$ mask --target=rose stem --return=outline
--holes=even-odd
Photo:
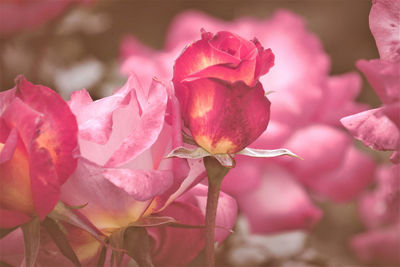
[[[215,158],[211,157],[204,157],[204,163],[208,177],[208,192],[206,210],[205,224],[206,228],[205,247],[205,267],[214,267],[215,263],[214,247],[215,225],[219,194],[222,181],[225,175],[228,173],[229,169],[222,166]]]

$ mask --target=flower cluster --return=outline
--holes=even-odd
[[[126,37],[121,46],[121,71],[126,74],[139,68],[143,64],[148,67],[141,74],[145,76],[155,73],[161,78],[167,80],[173,75],[168,68],[179,48],[197,37],[200,26],[213,32],[222,29],[236,33],[248,38],[256,35],[260,43],[271,48],[275,56],[276,64],[265,77],[260,77],[260,82],[272,90],[268,97],[271,102],[271,116],[268,128],[251,146],[262,149],[286,147],[302,157],[304,161],[281,159],[251,159],[239,155],[235,158],[237,165],[232,169],[223,182],[222,189],[236,198],[241,210],[247,218],[254,233],[268,233],[298,229],[310,229],[321,217],[321,212],[312,202],[306,192],[307,187],[321,197],[340,202],[352,200],[373,180],[374,164],[371,158],[355,148],[350,137],[341,129],[339,119],[346,115],[366,109],[364,105],[356,103],[355,99],[361,88],[361,78],[355,73],[348,73],[336,76],[329,76],[329,60],[318,39],[308,31],[302,19],[293,13],[286,11],[278,11],[268,20],[258,20],[251,18],[241,18],[232,22],[225,22],[198,12],[189,11],[175,18],[168,33],[164,51],[153,51],[142,45],[132,37]],[[231,66],[222,64],[219,68]],[[361,164],[364,168],[359,170]]]
[[[349,247],[362,263],[399,264],[400,200],[400,0],[373,0],[369,18],[370,27],[380,54],[380,59],[360,60],[355,64],[374,89],[382,103],[381,108],[369,109],[355,100],[361,89],[361,76],[354,72],[330,76],[330,60],[318,38],[308,30],[303,18],[289,11],[279,10],[266,19],[243,17],[227,22],[196,11],[186,11],[172,20],[163,50],[150,49],[131,36],[126,36],[121,43],[119,69],[127,81],[105,97],[95,100],[86,89],[75,91],[65,100],[51,88],[29,82],[23,75],[16,77],[14,88],[0,92],[0,265],[25,266],[148,266],[183,267],[193,262],[209,267],[214,266],[214,243],[222,243],[234,229],[239,209],[243,217],[237,227],[239,234],[223,249],[231,253],[237,245],[266,235],[299,230],[302,236],[313,228],[327,210],[323,202],[343,203],[353,201],[366,231],[349,235]],[[1,19],[0,34],[8,37],[17,36],[19,32],[36,28],[58,17],[74,4],[88,4],[95,0],[5,0],[0,3]],[[378,167],[372,156],[359,149],[352,136],[374,150],[391,151],[391,159]],[[249,237],[239,237],[244,223],[249,226]],[[252,255],[254,265],[265,263]],[[264,237],[257,243],[265,246]],[[30,79],[36,83],[33,70]]]

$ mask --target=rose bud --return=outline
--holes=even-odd
[[[70,110],[67,104],[62,98],[49,88],[39,85],[34,85],[26,81],[24,77],[20,76],[16,79],[16,87],[0,93],[0,223],[0,228],[11,228],[29,221],[32,217],[37,216],[42,219],[53,209],[59,199],[60,187],[68,178],[76,168],[77,161],[72,154],[77,151],[77,125],[75,117]]]
[[[185,125],[189,128],[197,144],[212,154],[231,154],[240,151],[251,143],[264,132],[268,124],[270,112],[270,103],[266,97],[262,85],[258,82],[258,78],[267,72],[273,66],[274,56],[270,49],[265,50],[256,40],[248,41],[234,34],[227,32],[220,32],[215,35],[202,31],[202,39],[188,46],[178,58],[175,63],[173,81],[177,96],[180,102]]]
[[[186,103],[188,96],[187,88],[180,83],[185,80],[192,80],[198,78],[216,78],[233,83],[237,81],[242,81],[249,86],[254,86],[257,82],[260,76],[266,74],[274,64],[274,55],[270,49],[264,49],[257,39],[250,41],[246,40],[239,36],[232,33],[223,31],[213,35],[212,33],[202,30],[202,39],[189,45],[177,59],[174,66],[173,82],[184,113],[186,112]]]

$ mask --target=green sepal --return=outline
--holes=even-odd
[[[40,240],[40,221],[39,217],[34,217],[32,220],[22,225],[21,224],[22,233],[23,231],[24,244],[25,266],[28,267],[32,267],[34,266],[39,252]]]
[[[82,266],[79,260],[74,251],[69,243],[67,238],[64,233],[64,228],[63,228],[59,226],[62,226],[52,219],[48,217],[43,221],[42,225],[47,231],[58,248],[63,255],[71,261],[74,265],[74,266],[78,267]]]
[[[260,149],[246,148],[242,150],[236,153],[236,154],[241,155],[260,158],[268,158],[273,157],[284,156],[285,155],[302,159],[302,158],[287,149],[280,149],[268,150]]]

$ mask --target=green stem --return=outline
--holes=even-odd
[[[222,166],[215,158],[211,157],[205,157],[204,162],[208,177],[208,193],[206,211],[205,224],[206,228],[205,249],[205,267],[214,267],[215,263],[214,243],[216,214],[217,210],[219,194],[222,181],[225,175],[228,173],[229,169]]]

